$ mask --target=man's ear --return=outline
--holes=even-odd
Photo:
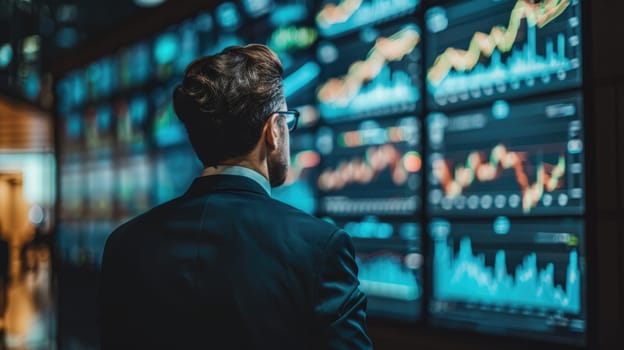
[[[280,116],[276,113],[269,117],[269,119],[265,125],[263,131],[265,135],[265,141],[271,150],[278,148],[280,140],[282,136],[280,129],[281,128],[280,121]]]

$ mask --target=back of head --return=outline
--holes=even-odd
[[[245,46],[231,46],[218,54],[197,59],[186,68],[183,81],[174,91],[173,100],[175,112],[186,127],[191,143],[199,158],[206,167],[216,165],[226,160],[246,155],[252,150],[259,140],[264,125],[271,113],[278,110],[284,101],[282,82],[282,65],[275,53],[263,45],[254,44]]]

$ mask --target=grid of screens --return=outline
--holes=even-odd
[[[424,12],[427,46],[426,63],[427,112],[425,118],[428,139],[427,170],[427,205],[432,271],[430,311],[431,322],[437,325],[578,344],[583,342],[586,314],[584,294],[585,266],[583,216],[584,211],[583,102],[581,91],[580,1],[545,1],[537,3],[520,1],[455,1],[428,8]]]
[[[291,138],[291,166],[284,186],[274,189],[274,197],[344,228],[354,239],[361,287],[369,296],[368,315],[405,320],[423,320],[437,326],[576,344],[584,342],[586,312],[585,297],[583,114],[580,0],[460,0],[456,1],[382,0],[283,0],[221,2],[213,12],[202,13],[145,40],[70,73],[56,84],[62,127],[62,223],[59,234],[60,252],[72,264],[97,264],[105,237],[117,223],[181,194],[201,169],[186,140],[186,133],[172,109],[170,96],[186,65],[196,57],[215,53],[230,45],[264,42],[277,52],[284,66],[284,90],[289,106],[301,111],[300,125]]]

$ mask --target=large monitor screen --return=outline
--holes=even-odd
[[[429,105],[434,108],[464,106],[468,104],[521,95],[532,94],[580,85],[582,76],[581,63],[581,9],[580,0],[561,1],[493,0],[468,0],[451,3],[447,6],[438,6],[428,9],[425,16],[427,32],[427,74],[426,78]]]
[[[317,185],[320,193],[320,213],[335,216],[360,215],[376,214],[381,215],[414,215],[419,207],[419,192],[422,181],[419,122],[413,115],[395,119],[367,120],[360,122],[320,128],[317,135],[317,146],[322,157]]]
[[[575,219],[515,220],[500,216],[495,219],[472,222],[433,220],[430,225],[433,278],[432,298],[430,308],[433,324],[464,328],[478,331],[546,339],[569,343],[579,343],[583,341],[586,324],[586,310],[584,294],[585,264],[583,222]]]
[[[421,99],[420,85],[421,53],[419,45],[421,41],[421,30],[411,18],[393,22],[382,27],[367,28],[358,35],[354,35],[330,41],[324,41],[318,44],[317,55],[322,66],[321,81],[317,91],[317,98],[321,117],[328,122],[334,122],[371,117],[377,117],[415,112]]]
[[[360,288],[367,294],[368,300],[367,313],[372,316],[409,320],[419,319],[421,314],[421,297],[423,293],[422,268],[424,259],[421,248],[421,228],[420,224],[408,221],[397,221],[371,215],[355,219],[340,219],[335,223],[352,236],[356,252],[356,262],[359,268],[358,277],[360,281]]]
[[[341,1],[333,0],[323,1],[315,18],[318,29],[321,36],[329,38],[347,34],[353,31],[402,16],[408,15],[415,12],[421,0],[343,0]]]
[[[438,112],[429,114],[427,121],[429,136],[429,161],[430,165],[428,205],[432,214],[472,216],[495,215],[550,215],[579,214],[583,212],[584,203],[583,168],[583,133],[582,120],[583,106],[581,94],[575,93],[536,98],[519,102],[499,100],[476,109],[468,109],[446,114]]]

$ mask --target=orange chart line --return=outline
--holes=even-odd
[[[351,64],[346,75],[341,78],[331,78],[321,86],[317,94],[318,99],[322,102],[327,103],[341,102],[344,106],[361,90],[363,83],[369,81],[378,76],[385,64],[389,61],[398,61],[411,52],[420,41],[420,35],[417,29],[414,25],[407,25],[394,34],[387,38],[383,37],[378,38],[364,61],[357,61]]]
[[[510,152],[504,145],[500,144],[492,149],[489,161],[484,159],[481,152],[475,151],[469,154],[464,165],[457,166],[453,174],[446,160],[436,160],[433,164],[433,172],[438,179],[447,197],[453,198],[459,195],[475,181],[482,182],[488,182],[497,180],[505,169],[513,169],[522,194],[522,204],[523,212],[529,213],[531,208],[535,207],[543,195],[545,191],[552,192],[562,185],[561,181],[566,169],[565,157],[560,156],[557,165],[541,163],[537,168],[535,183],[530,184],[528,176],[524,170],[523,165],[525,158],[524,154],[519,152]]]
[[[569,5],[569,0],[546,0],[542,3],[532,3],[526,0],[518,0],[511,13],[507,28],[500,26],[493,27],[488,35],[477,31],[471,39],[468,50],[464,50],[450,47],[437,57],[427,74],[428,81],[435,86],[439,84],[448,74],[451,70],[464,71],[472,70],[482,56],[490,57],[496,48],[503,53],[511,50],[518,35],[522,20],[526,18],[528,25],[541,28],[562,14]]]
[[[335,23],[344,23],[361,7],[363,0],[344,0],[338,5],[331,3],[329,3],[323,7],[323,8],[318,14],[316,18],[319,25],[324,26],[328,26]]]
[[[340,163],[333,169],[324,170],[320,175],[318,179],[318,183],[319,189],[326,191],[335,190],[339,190],[352,183],[366,184],[371,182],[378,174],[388,168],[391,174],[392,180],[396,185],[403,185],[407,180],[408,172],[404,167],[401,161],[402,155],[399,150],[389,143],[378,147],[370,147],[367,149],[365,159],[358,157]]]

